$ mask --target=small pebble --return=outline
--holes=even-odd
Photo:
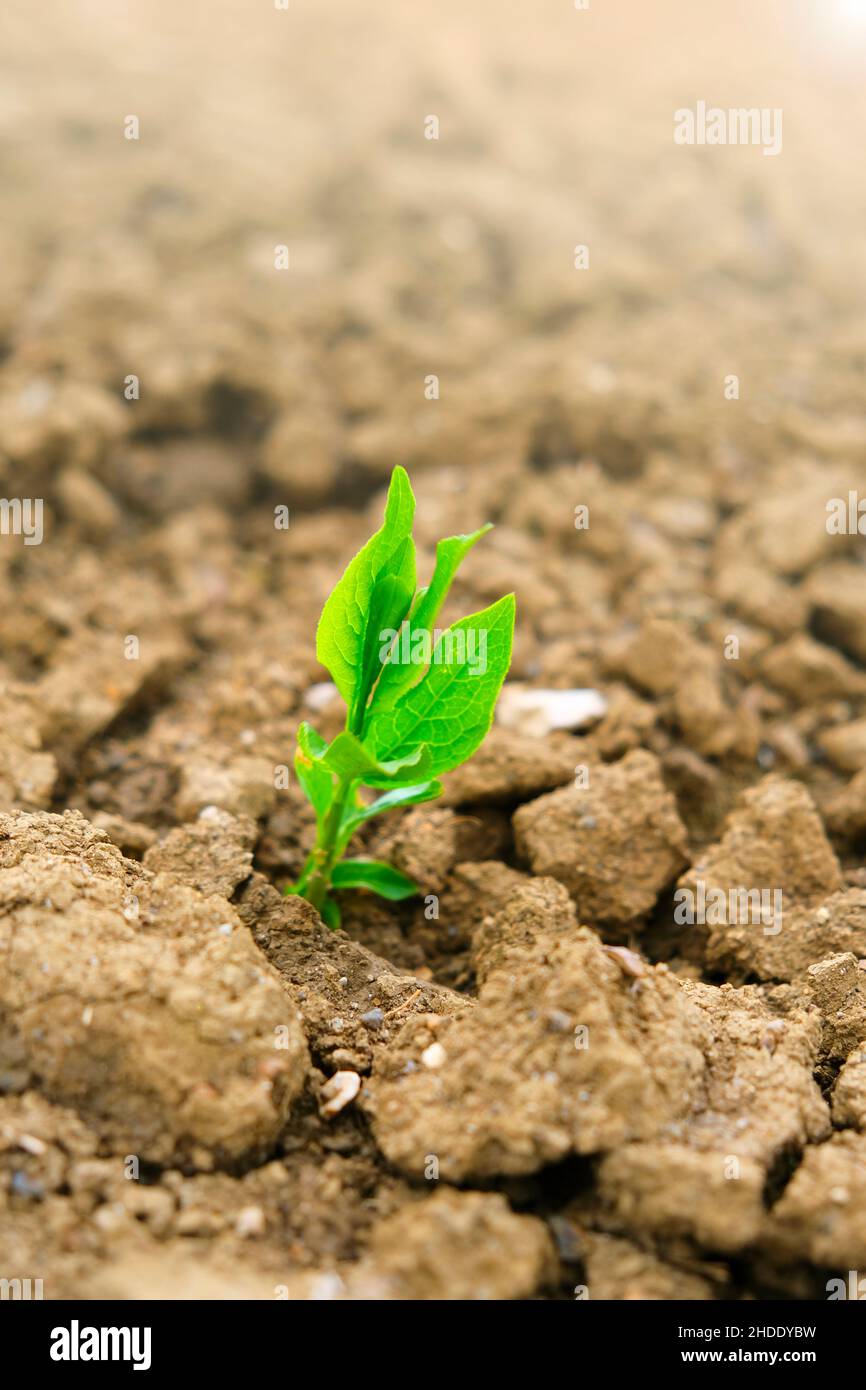
[[[40,1156],[46,1152],[46,1147],[45,1143],[36,1137],[25,1133],[18,1136],[16,1142],[18,1147],[26,1152],[36,1156]]]
[[[420,1060],[424,1066],[430,1069],[436,1069],[442,1066],[446,1060],[446,1053],[441,1043],[435,1042],[430,1045],[422,1052]]]
[[[322,1118],[332,1118],[344,1108],[357,1096],[361,1086],[360,1076],[354,1071],[345,1070],[336,1072],[322,1087],[319,1093],[319,1107]]]
[[[43,1184],[37,1180],[30,1178],[24,1171],[18,1170],[12,1173],[11,1189],[14,1194],[39,1200],[45,1196],[45,1190]]]
[[[341,1298],[345,1290],[345,1285],[339,1275],[335,1273],[325,1273],[315,1276],[310,1286],[309,1297],[311,1301],[331,1301]]]
[[[556,1032],[567,1032],[571,1030],[572,1022],[570,1015],[560,1010],[553,1010],[549,1016],[549,1024],[551,1029]]]
[[[549,1219],[549,1224],[560,1258],[569,1263],[577,1263],[584,1257],[584,1247],[578,1230],[563,1216],[556,1214]]]
[[[519,730],[526,734],[542,737],[554,730],[574,730],[595,722],[606,714],[608,706],[607,701],[601,693],[593,689],[552,690],[531,688],[517,682],[508,682],[502,689],[496,711],[497,722],[502,726]]]
[[[235,1231],[239,1236],[247,1238],[257,1237],[264,1234],[266,1224],[264,1210],[258,1206],[246,1206],[239,1211],[235,1224]]]
[[[337,688],[332,682],[319,682],[314,684],[307,690],[305,698],[307,705],[314,710],[322,710],[329,704],[338,693]]]
[[[603,949],[620,968],[626,974],[637,978],[641,977],[646,973],[645,962],[637,953],[626,947],[603,945]]]

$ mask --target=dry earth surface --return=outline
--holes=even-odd
[[[47,1298],[573,1298],[825,1298],[826,1281],[866,1262],[866,537],[827,533],[826,502],[866,484],[863,394],[866,188],[857,136],[866,114],[866,33],[840,4],[607,0],[444,4],[147,4],[6,0],[0,56],[0,491],[45,501],[43,544],[0,536],[0,1275],[43,1278]],[[315,620],[336,575],[374,526],[395,463],[413,476],[424,565],[438,537],[497,522],[454,588],[453,616],[517,591],[513,682],[600,691],[607,713],[577,733],[498,726],[477,758],[449,779],[445,799],[371,828],[365,843],[417,877],[425,898],[397,906],[344,894],[344,931],[328,932],[309,905],[280,893],[302,864],[313,826],[295,781],[281,781],[301,718],[339,727],[314,655]],[[784,109],[784,149],[676,147],[672,112],[697,100]],[[677,893],[745,888],[782,894],[782,927],[676,920]],[[590,269],[574,269],[575,245],[589,246]]]

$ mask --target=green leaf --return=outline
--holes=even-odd
[[[396,807],[423,803],[438,798],[444,789],[438,780],[429,780],[420,784],[394,789],[385,793],[369,804],[350,808],[343,820],[340,831],[339,845],[342,851],[359,827],[373,817]]]
[[[348,726],[359,731],[363,723],[365,709],[371,691],[383,669],[380,657],[383,634],[400,628],[412,604],[414,589],[400,577],[400,572],[387,574],[377,580],[371,596],[364,640],[360,672],[349,713]],[[403,562],[396,555],[393,562],[398,566]],[[413,546],[411,539],[403,545]]]
[[[487,523],[472,533],[445,538],[437,542],[436,562],[432,579],[423,601],[418,607],[414,616],[418,625],[432,626],[450,589],[452,582],[461,563],[472,547],[492,529],[492,523]]]
[[[412,534],[415,501],[406,471],[397,466],[392,475],[382,526],[352,560],[326,602],[317,628],[317,659],[327,668],[350,711],[362,704],[365,658],[371,649],[370,630],[376,638],[383,627],[395,627],[395,622],[383,622],[383,613],[393,616],[399,611],[401,623],[415,590],[415,552]],[[382,582],[390,579],[395,582],[389,586]]]
[[[327,751],[327,744],[309,723],[303,722],[299,727],[297,735],[297,747],[294,764],[299,783],[315,810],[318,822],[322,821],[333,801],[334,783],[331,773],[321,765],[322,754]]]
[[[440,639],[433,651],[433,660],[423,680],[407,692],[395,708],[374,714],[366,740],[383,764],[405,758],[422,743],[429,748],[430,764],[427,775],[435,777],[460,765],[473,754],[489,731],[497,698],[510,663],[515,613],[514,595],[507,595],[486,609],[454,624]]]
[[[489,522],[471,534],[454,536],[439,541],[436,550],[436,563],[430,585],[419,592],[404,629],[399,632],[393,655],[398,658],[404,647],[411,655],[415,634],[419,632],[431,632],[459,567],[466,555],[479,539],[493,527]],[[374,693],[369,719],[382,710],[393,708],[403,691],[417,683],[425,668],[414,663],[393,659],[383,665],[380,679]],[[397,623],[385,627],[400,627]]]
[[[358,858],[345,860],[335,866],[332,875],[333,888],[366,888],[391,901],[399,901],[418,894],[420,890],[412,880],[390,865],[371,859]]]
[[[422,746],[417,745],[398,758],[384,762],[377,759],[360,741],[354,734],[344,731],[337,736],[322,757],[322,765],[345,780],[358,781],[369,787],[388,787],[416,785],[428,777],[430,760],[428,751]]]

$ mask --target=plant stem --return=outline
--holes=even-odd
[[[339,854],[338,839],[345,807],[355,785],[352,779],[340,779],[331,805],[323,823],[318,831],[316,841],[298,887],[298,891],[320,911],[330,888],[331,874]]]

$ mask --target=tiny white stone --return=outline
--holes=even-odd
[[[361,1081],[358,1073],[348,1070],[335,1072],[322,1087],[319,1093],[320,1114],[325,1118],[330,1118],[336,1115],[356,1097],[360,1089]]]
[[[319,682],[314,684],[306,691],[305,700],[308,706],[314,710],[323,710],[338,693],[336,685],[331,682]]]
[[[345,1290],[345,1285],[339,1275],[335,1273],[324,1273],[315,1276],[310,1286],[309,1295],[310,1301],[329,1301],[341,1298]]]
[[[446,1060],[446,1051],[439,1042],[435,1042],[430,1045],[422,1052],[420,1060],[424,1066],[430,1069],[435,1069],[441,1067]]]
[[[235,1224],[236,1234],[243,1237],[253,1237],[262,1235],[265,1230],[265,1214],[261,1207],[252,1205],[243,1208],[239,1211]]]
[[[507,682],[501,691],[497,708],[497,722],[504,727],[518,730],[526,734],[541,737],[554,730],[572,730],[581,728],[603,717],[607,711],[608,702],[600,692],[591,688],[562,690],[539,689],[530,687],[518,682]]]
[[[24,1151],[37,1156],[44,1154],[46,1150],[46,1146],[41,1140],[34,1136],[24,1133],[17,1136],[17,1146]]]

